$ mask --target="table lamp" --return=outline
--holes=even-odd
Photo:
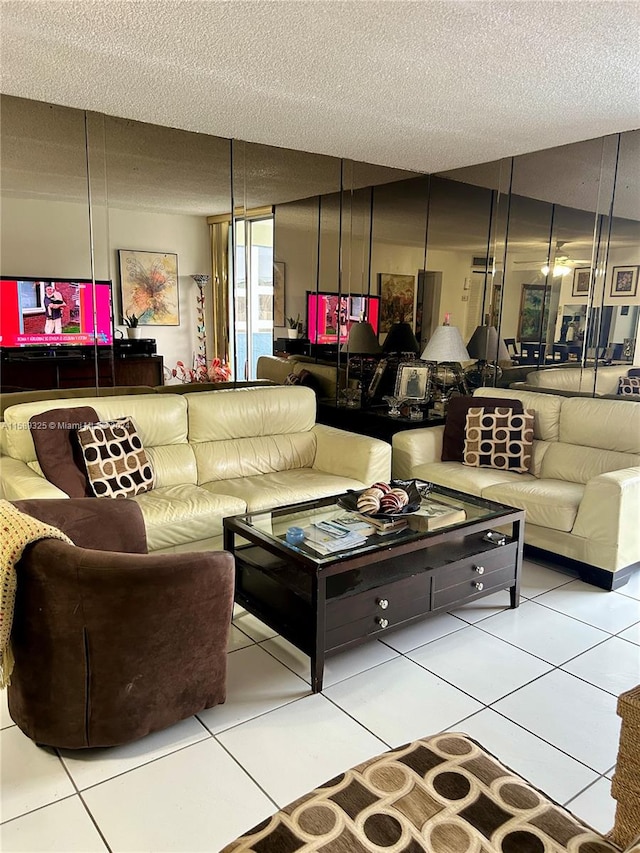
[[[404,353],[418,355],[420,350],[420,346],[410,324],[406,322],[397,322],[392,325],[385,340],[382,348],[384,353],[400,355]]]
[[[495,327],[486,323],[477,327],[467,345],[469,357],[478,362],[465,370],[465,375],[470,385],[478,387],[494,383],[502,374],[502,370],[498,363],[503,362],[511,363],[511,359],[503,340],[499,336]]]
[[[344,392],[344,396],[347,406],[355,408],[361,406],[362,396],[361,380],[369,378],[366,374],[372,374],[375,369],[375,361],[372,366],[367,364],[366,356],[372,357],[380,354],[382,350],[372,325],[366,321],[362,320],[353,324],[350,329],[347,341],[341,345],[341,353],[347,353],[351,356],[360,356],[356,359],[347,360],[347,386]],[[358,381],[356,387],[349,387],[349,371],[355,372]]]
[[[421,357],[422,361],[429,361],[438,363],[432,374],[432,381],[439,393],[432,409],[433,414],[440,417],[445,415],[449,397],[456,386],[464,393],[468,393],[461,362],[470,360],[469,354],[457,327],[450,325],[450,315],[446,313],[443,325],[437,327],[424,350]]]

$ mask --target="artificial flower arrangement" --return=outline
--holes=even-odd
[[[225,382],[231,380],[231,368],[226,362],[217,357],[215,357],[208,366],[204,361],[198,363],[192,368],[187,368],[182,361],[178,361],[176,367],[171,370],[171,377],[178,378],[181,382],[186,383]]]

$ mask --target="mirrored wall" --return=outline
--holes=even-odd
[[[1,273],[4,278],[2,296],[2,389],[147,384],[182,382],[193,369],[219,356],[237,379],[254,378],[259,355],[286,350],[342,364],[341,346],[351,324],[364,316],[378,296],[376,323],[381,344],[393,322],[409,321],[422,350],[446,315],[467,342],[478,326],[493,325],[509,350],[488,380],[499,385],[522,379],[531,371],[564,365],[576,369],[581,391],[595,393],[594,367],[639,363],[640,253],[639,130],[434,175],[419,174],[319,155],[193,133],[5,96],[1,97]]]

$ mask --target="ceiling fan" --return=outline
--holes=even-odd
[[[591,265],[591,259],[577,259],[562,252],[562,249],[569,241],[558,240],[555,247],[555,251],[553,255],[554,266],[553,267],[553,276],[556,277],[565,275],[571,272],[575,266],[586,265]],[[546,277],[550,272],[549,259],[546,257],[532,260],[515,260],[514,265],[518,264],[522,265],[537,266],[541,264],[540,270]]]

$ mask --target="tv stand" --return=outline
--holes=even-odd
[[[28,351],[21,349],[0,350],[0,392],[5,393],[22,390],[44,390],[80,387],[107,387],[133,385],[145,385],[154,386],[163,384],[163,356],[153,355],[128,356],[124,358],[114,355],[113,349],[109,347],[97,350],[98,359],[93,347],[78,348],[76,352],[52,347],[38,347]]]

